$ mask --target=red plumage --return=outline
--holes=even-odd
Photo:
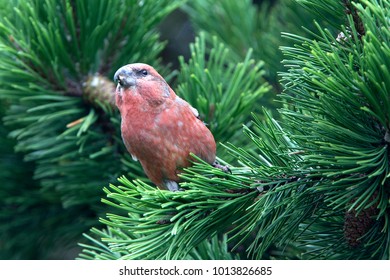
[[[138,159],[149,179],[159,187],[174,190],[178,190],[179,173],[183,167],[190,166],[191,152],[212,165],[215,161],[216,155],[216,144],[212,134],[202,121],[197,118],[197,111],[185,101],[179,97],[175,93],[153,67],[146,64],[136,63],[121,67],[115,74],[114,79],[118,84],[116,91],[116,104],[119,109],[122,119],[121,126],[122,138],[127,149],[134,159]]]

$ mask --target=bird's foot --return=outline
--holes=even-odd
[[[212,166],[221,170],[225,173],[229,173],[232,174],[231,170],[230,169],[227,165],[222,165],[217,162],[219,161],[215,161],[212,165]]]
[[[168,180],[164,180],[164,184],[167,189],[173,192],[180,191],[183,189],[180,189],[179,185],[176,181]]]

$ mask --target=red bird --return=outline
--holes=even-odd
[[[123,66],[114,74],[114,79],[118,84],[116,90],[116,103],[121,115],[121,131],[124,144],[134,160],[139,160],[146,174],[152,182],[160,188],[175,191],[179,190],[179,179],[178,175],[183,167],[189,167],[191,158],[190,153],[194,154],[210,164],[214,164],[216,157],[216,144],[212,134],[202,121],[198,119],[198,111],[176,94],[154,68],[146,64],[137,63]]]

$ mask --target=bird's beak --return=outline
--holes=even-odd
[[[114,76],[114,81],[120,86],[124,88],[127,88],[135,85],[136,83],[136,81],[135,76],[133,71],[125,66],[123,66],[117,70]]]

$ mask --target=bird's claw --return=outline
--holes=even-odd
[[[225,173],[229,173],[232,174],[231,170],[230,169],[227,165],[223,165],[219,164],[216,160],[212,165],[212,166],[221,170]]]
[[[173,192],[179,191],[183,191],[182,190],[179,186],[179,185],[176,181],[168,180],[164,180],[164,184],[167,189]]]

